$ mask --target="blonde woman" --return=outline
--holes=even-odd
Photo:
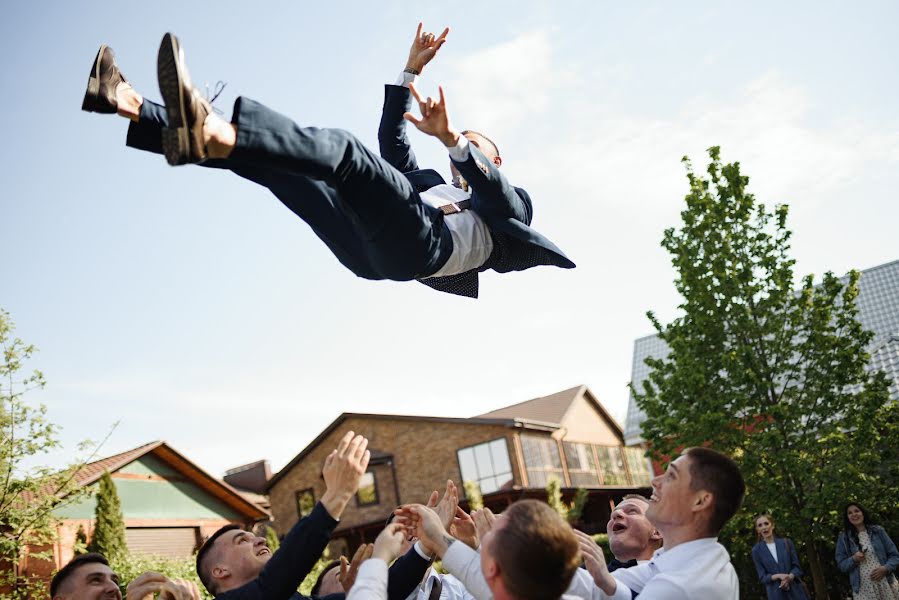
[[[808,600],[801,579],[803,574],[799,562],[794,543],[787,538],[776,537],[774,521],[770,514],[764,513],[755,518],[755,529],[759,540],[752,550],[752,556],[760,581],[765,587],[768,600]]]

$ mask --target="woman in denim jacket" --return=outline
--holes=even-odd
[[[893,574],[899,564],[899,554],[895,545],[883,528],[874,524],[863,507],[856,503],[850,503],[844,510],[844,529],[837,541],[835,559],[840,570],[849,574],[854,600],[899,600],[899,584]]]

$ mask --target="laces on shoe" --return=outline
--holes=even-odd
[[[209,103],[215,113],[221,116],[224,112],[213,104],[223,91],[227,85],[227,82],[219,80],[215,85],[211,93],[208,81],[205,85],[206,91],[206,99]]]

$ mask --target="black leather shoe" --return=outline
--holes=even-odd
[[[105,113],[117,113],[116,87],[121,83],[128,83],[116,64],[113,49],[104,44],[100,48],[93,64],[89,78],[86,92],[83,101],[82,110],[90,112]]]
[[[207,116],[212,110],[209,103],[192,84],[179,40],[170,33],[166,33],[162,40],[158,54],[157,71],[160,90],[168,113],[169,127],[163,131],[162,141],[164,153],[169,164],[176,165],[201,162],[207,158],[206,148],[203,138],[203,125]]]

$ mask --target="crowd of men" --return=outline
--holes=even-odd
[[[669,464],[666,471],[652,480],[652,496],[627,495],[612,511],[606,528],[613,558],[607,563],[602,548],[588,535],[574,529],[545,502],[519,499],[499,515],[486,508],[466,513],[459,505],[458,488],[449,480],[442,497],[435,491],[425,504],[401,505],[374,544],[361,546],[351,561],[342,560],[326,567],[318,579],[312,596],[334,600],[396,600],[415,599],[536,600],[580,598],[602,600],[715,598],[738,599],[738,579],[726,549],[716,541],[719,531],[738,509],[746,489],[737,465],[728,457],[708,448],[689,448]],[[326,459],[322,473],[327,489],[311,513],[292,527],[275,552],[268,547],[265,539],[232,524],[219,529],[203,543],[196,557],[197,575],[210,596],[224,600],[305,600],[297,590],[324,551],[345,508],[358,489],[369,462],[368,440],[349,431]],[[120,581],[103,556],[94,553],[77,556],[53,577],[50,593],[52,600],[121,600]],[[127,584],[127,600],[200,600],[200,591],[194,583],[148,571]],[[430,567],[438,558],[447,574],[439,574]]]

